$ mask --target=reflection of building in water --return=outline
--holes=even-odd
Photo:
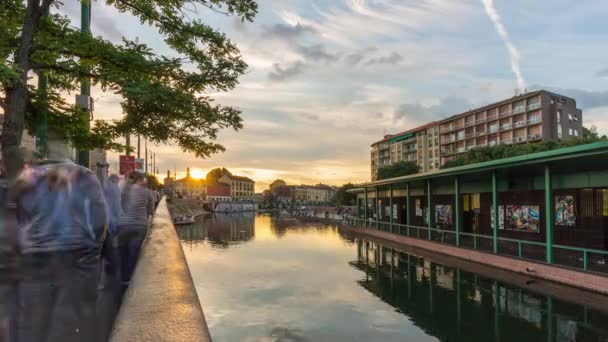
[[[242,242],[251,240],[255,235],[255,217],[250,213],[234,213],[230,214],[218,214],[211,216],[203,223],[208,226],[208,234],[209,240],[229,242]]]
[[[605,341],[608,336],[608,329],[603,322],[608,322],[608,313],[596,311],[570,303],[565,303],[544,295],[534,293],[468,272],[384,247],[364,240],[357,240],[357,260],[349,263],[366,274],[358,281],[361,286],[410,318],[412,322],[440,340],[475,341],[518,341],[525,337],[535,336],[533,340],[569,341]],[[592,322],[586,317],[594,317]]]

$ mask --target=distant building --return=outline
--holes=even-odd
[[[219,179],[219,182],[230,185],[230,195],[234,201],[252,201],[255,193],[255,181],[247,177],[243,177],[234,175],[226,175]]]
[[[422,172],[437,170],[447,162],[474,148],[502,144],[510,145],[541,141],[559,141],[583,136],[583,112],[577,108],[575,99],[543,90],[530,92],[458,114],[441,121],[432,123],[392,135],[387,135],[381,140],[371,145],[371,179],[377,180],[379,168],[402,161],[412,161],[419,165]]]
[[[210,201],[215,201],[228,202],[232,201],[230,185],[222,182],[218,182],[214,183],[208,184],[207,188],[206,199]]]
[[[186,177],[178,180],[174,181],[174,192],[179,196],[187,198],[198,199],[202,199],[206,197],[207,191],[206,185],[204,180],[192,178],[190,174],[190,170],[188,167]]]
[[[336,189],[327,185],[321,184],[313,186],[307,185],[293,186],[292,188],[294,192],[294,199],[297,204],[326,204],[330,202],[336,193]]]

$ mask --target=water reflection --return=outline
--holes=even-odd
[[[607,341],[608,332],[604,326],[608,319],[606,313],[585,308],[472,273],[384,247],[373,242],[357,239],[335,225],[277,216],[233,214],[210,216],[191,226],[178,228],[188,262],[214,341],[495,341]]]
[[[372,242],[357,240],[357,259],[350,264],[365,273],[365,279],[359,281],[361,286],[412,319],[415,324],[431,335],[447,341],[536,341],[540,339],[548,341],[608,341],[608,332],[604,324],[608,321],[608,313],[590,310],[584,307],[557,300],[548,296],[530,292],[455,268],[438,264],[420,257],[397,251]]]

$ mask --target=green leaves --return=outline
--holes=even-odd
[[[105,4],[138,17],[141,23],[155,27],[173,51],[170,56],[160,55],[144,44],[127,40],[117,44],[87,33],[80,32],[67,17],[57,14],[41,19],[35,28],[34,43],[29,55],[31,69],[37,72],[47,72],[49,79],[49,124],[62,131],[68,140],[77,148],[101,148],[122,149],[112,140],[127,133],[140,134],[157,143],[176,143],[185,151],[193,152],[199,157],[206,157],[224,150],[223,146],[214,142],[220,130],[230,128],[237,130],[242,128],[241,111],[236,108],[221,106],[204,94],[208,91],[228,91],[234,88],[247,67],[237,47],[223,34],[195,18],[198,14],[209,10],[251,21],[257,12],[257,3],[253,0],[107,0]],[[124,116],[119,120],[112,122],[95,121],[90,132],[81,123],[78,109],[66,103],[61,94],[77,92],[83,79],[89,79],[91,83],[119,98]],[[12,57],[19,47],[19,35],[24,29],[25,8],[21,0],[3,0],[0,4],[0,55],[3,59],[0,69],[0,90],[13,86],[19,75],[12,63]],[[37,88],[30,87],[27,113],[23,113],[28,128],[34,131],[36,114],[39,110]],[[104,110],[97,105],[98,112]]]
[[[403,161],[392,164],[378,168],[378,180],[386,179],[418,173],[420,171],[420,167],[414,162],[410,161]]]

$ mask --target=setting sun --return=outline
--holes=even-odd
[[[192,178],[199,179],[204,179],[206,176],[206,172],[200,169],[195,168],[190,171],[190,173]]]

